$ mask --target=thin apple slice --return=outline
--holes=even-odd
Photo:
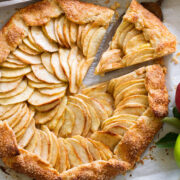
[[[85,125],[86,121],[84,112],[81,108],[81,107],[76,104],[72,103],[68,103],[68,107],[70,108],[71,112],[73,112],[75,116],[75,122],[74,127],[72,131],[72,135],[71,133],[72,136],[77,135],[81,135],[83,132]]]
[[[35,122],[33,119],[32,121],[28,127],[24,135],[23,136],[23,137],[18,138],[18,145],[23,148],[27,146],[32,138],[35,132]]]
[[[113,112],[113,105],[115,104],[110,103],[105,100],[99,98],[95,98],[95,100],[97,100],[102,106],[103,104],[103,106],[106,111],[108,115],[108,117],[112,116]]]
[[[84,138],[84,140],[87,145],[89,152],[92,157],[94,161],[103,159],[101,157],[101,155],[97,147],[97,146],[92,143],[91,144],[91,140],[90,142],[89,140]],[[78,140],[79,138],[82,144],[82,137],[81,140],[78,136]]]
[[[51,65],[53,69],[53,70],[55,73],[55,74],[59,80],[67,82],[67,78],[64,72],[61,64],[60,63],[60,59],[58,58],[60,58],[58,53],[53,53],[51,57]]]
[[[56,95],[66,91],[67,87],[67,85],[63,85],[65,86],[59,87],[52,89],[45,88],[39,89],[39,92],[42,94],[51,96],[52,95]]]
[[[142,32],[134,28],[130,31],[129,31],[124,39],[123,44],[123,49],[126,49],[126,45],[131,39],[137,35],[138,35]]]
[[[51,96],[41,94],[39,91],[35,90],[34,92],[28,100],[29,103],[35,106],[39,106],[51,103],[63,97],[65,93],[66,92],[63,92],[59,94]]]
[[[111,123],[120,121],[120,122],[124,120],[128,122],[132,122],[130,121],[134,122],[137,121],[138,117],[138,116],[126,114],[119,114],[121,115],[113,116],[105,120],[102,124],[102,129],[104,129],[104,127],[105,127],[111,124]]]
[[[79,79],[79,84],[78,82],[79,86],[81,85],[83,80],[85,76],[88,71],[89,68],[94,60],[94,58],[90,58],[90,59],[85,60],[82,65],[81,67]]]
[[[69,102],[76,104],[84,111],[86,121],[85,122],[84,130],[82,135],[85,136],[87,136],[88,132],[89,133],[91,126],[92,121],[88,107],[86,103],[81,98],[72,96],[69,96]]]
[[[20,105],[21,104],[15,104],[11,105],[4,105],[6,106],[0,105],[0,120],[4,120],[13,115],[18,109]]]
[[[34,106],[35,109],[40,112],[44,112],[52,110],[53,108],[57,106],[60,102],[60,100],[56,100],[58,101],[55,101],[49,104],[38,106]]]
[[[77,45],[81,50],[82,48],[81,39],[83,28],[84,30],[85,25],[83,24],[84,25],[79,25],[78,28],[77,41]]]
[[[147,43],[147,41],[145,39],[144,35],[141,33],[137,35],[132,38],[127,42],[125,48],[124,46],[124,51],[127,55],[128,54],[132,52],[137,49],[138,49],[138,47],[142,46],[142,45]]]
[[[56,84],[57,84],[62,82],[60,81],[53,75],[46,70],[43,65],[32,65],[31,68],[32,66],[32,70],[35,76],[40,80],[47,83]]]
[[[61,16],[58,20],[57,24],[58,24],[56,28],[58,28],[56,30],[59,38],[63,45],[67,48],[69,48],[69,46],[65,39],[63,31],[64,22],[66,18],[65,16]]]
[[[21,113],[20,111],[20,113],[14,121],[12,120],[8,121],[10,120],[7,120],[9,125],[10,125],[13,130],[17,124],[18,125],[21,121],[23,117],[24,117],[28,110],[27,104],[26,103],[22,103]]]
[[[35,129],[35,132],[33,136],[26,147],[25,148],[26,150],[33,153],[36,147],[39,140],[38,137],[39,139],[37,129]]]
[[[43,125],[42,128],[42,129],[47,135],[49,139],[50,147],[49,152],[48,161],[52,166],[53,168],[55,165],[58,153],[58,148],[57,150],[58,145],[55,143],[57,143],[55,139],[56,139],[55,135],[51,132],[49,130],[47,127],[48,126]]]
[[[64,83],[56,84],[42,83],[44,82],[40,83],[37,83],[30,80],[28,80],[28,85],[34,88],[40,89],[43,88],[47,88],[51,89],[59,87],[61,87],[65,84]]]
[[[34,47],[35,46],[38,50],[39,52],[43,52],[44,51],[35,41],[33,37],[31,31],[31,27],[28,31],[28,39],[31,43],[31,45],[32,43]]]
[[[58,137],[60,137],[60,134],[59,136],[61,128],[64,123],[65,119],[63,118],[64,114],[64,111],[63,113],[59,120],[58,121],[58,122],[56,126],[53,130],[54,134]]]
[[[90,28],[91,28],[92,24],[88,24],[90,23],[86,24],[84,28],[82,29],[81,40],[81,44],[83,48],[84,40],[84,39],[86,35]]]
[[[118,64],[118,68],[120,66],[124,66],[123,62],[121,58],[123,54],[121,50],[119,49],[111,49],[113,50],[108,50],[105,52],[103,54],[96,68],[95,73],[98,74],[110,71],[116,69],[116,67],[112,65]]]
[[[73,138],[67,138],[66,140],[71,144],[76,152],[76,153],[79,157],[84,165],[84,163],[89,163],[90,162],[87,151],[86,150],[79,142],[79,141]]]
[[[82,94],[78,94],[77,96],[82,98],[80,99],[85,99],[83,100],[89,103],[87,104],[90,104],[93,108],[94,106],[94,110],[95,109],[98,116],[101,121],[102,121],[108,118],[108,115],[102,104],[101,104],[97,101],[94,99],[89,97]],[[95,122],[98,123],[98,122],[99,121]]]
[[[124,119],[125,120],[121,120],[117,119],[119,120],[113,120],[110,124],[105,126],[103,129],[103,131],[109,132],[111,133],[118,134],[122,136],[123,136],[126,131],[130,128],[136,124],[136,121],[128,121]]]
[[[25,66],[27,65],[20,65],[8,62],[3,62],[0,66],[1,67],[14,69],[27,67]]]
[[[88,146],[88,142],[87,138],[82,137],[84,136],[77,135],[72,137],[74,138],[72,139],[76,139],[81,145],[85,150],[88,156],[89,161],[92,162],[93,160],[93,156],[92,156]]]
[[[90,143],[92,144],[91,147],[91,148],[96,148],[98,150],[100,157],[100,159],[104,160],[108,160],[107,156],[106,155],[103,150],[104,149],[101,149],[101,144],[103,143],[99,142],[98,142],[90,138],[87,138]],[[102,148],[107,148],[108,147],[104,147]],[[95,149],[91,149],[93,150]]]
[[[40,143],[42,143],[40,130],[39,129],[35,130],[37,131],[37,140],[38,138],[36,146],[33,152],[34,153],[39,156],[41,155],[42,149],[42,144]]]
[[[1,77],[0,79],[0,83],[7,82],[13,82],[18,80],[22,78],[22,76],[18,76],[20,77],[15,77],[9,78]]]
[[[52,140],[52,157],[50,161],[50,162],[54,168],[56,165],[56,163],[58,159],[59,155],[59,145],[57,139],[58,138],[54,135],[55,134],[51,132]]]
[[[61,164],[60,166],[61,156],[60,146],[58,140],[58,138],[53,134],[55,133],[52,133],[54,137],[55,142],[57,150],[57,155],[56,162],[54,168],[58,171],[59,171]]]
[[[70,165],[71,168],[75,167],[81,164],[82,164],[82,163],[81,159],[80,159],[72,145],[65,139],[64,138],[64,143],[66,147],[68,154]]]
[[[141,82],[139,83],[137,83],[133,85],[131,85],[128,87],[124,89],[116,96],[115,101],[115,105],[116,107],[119,103],[121,101],[125,98],[126,98],[133,95],[145,95],[147,94],[147,90],[145,88],[145,84]]]
[[[15,104],[21,102],[28,100],[33,93],[34,89],[28,86],[27,87],[21,94],[8,98],[6,98],[0,99],[0,104],[3,105]]]
[[[128,66],[135,64],[141,63],[152,59],[154,58],[154,50],[149,43],[145,44],[142,46],[144,47],[138,48],[138,53],[137,51],[135,55],[135,52],[133,52],[123,57],[123,60],[126,64]]]
[[[31,43],[31,42],[28,38],[24,38],[26,39],[23,39],[23,43],[28,47],[34,51],[38,53],[39,53],[43,52],[38,48],[36,48],[38,47],[33,45],[35,44]]]
[[[118,105],[118,107],[126,104],[132,103],[136,103],[141,104],[147,106],[148,106],[148,96],[142,95],[132,95],[134,96],[130,96],[122,100]]]
[[[63,97],[60,103],[59,108],[56,114],[51,121],[47,123],[47,125],[50,130],[54,130],[57,126],[58,124],[58,129],[60,127],[58,123],[59,123],[60,119],[62,116],[65,110],[67,103],[67,97],[65,97],[67,96]]]
[[[57,44],[48,39],[43,33],[41,27],[36,26],[32,26],[31,29],[31,33],[34,40],[37,45],[41,47],[44,51],[50,52],[54,52],[58,50],[58,48]]]
[[[42,81],[41,81],[35,76],[33,72],[29,72],[31,73],[26,74],[26,77],[30,80],[36,83],[42,83]]]
[[[14,124],[18,124],[17,123],[19,120],[23,115],[24,114],[26,113],[27,108],[26,104],[22,103],[14,114],[6,119],[5,120],[9,125],[12,129],[12,125]]]
[[[109,148],[109,147],[98,141],[93,141],[94,145],[95,143],[99,149],[102,156],[103,157],[107,160],[111,159],[113,156],[113,154]]]
[[[89,87],[86,87],[80,90],[82,91],[79,91],[83,94],[87,95],[85,96],[90,96],[92,92],[95,93],[105,93],[107,91],[108,83],[106,82],[102,82],[104,83],[98,83],[100,84],[93,85]]]
[[[69,86],[70,86],[69,88],[71,93],[77,93],[78,89],[76,82],[76,77],[78,62],[77,57],[78,49],[77,47],[73,47],[70,52],[69,55],[68,59],[68,63],[70,68],[70,73]]]
[[[115,34],[112,40],[111,47],[111,49],[119,49],[118,39],[121,34],[124,30],[124,29],[130,25],[130,23],[126,21],[122,21],[122,22],[117,29]]]
[[[117,135],[119,134],[114,134],[109,132],[99,131],[95,132],[94,132],[91,137],[93,139],[97,141],[99,141],[106,145],[107,146],[108,146],[112,151],[117,144],[118,144],[122,137],[123,136]]]
[[[34,118],[36,122],[36,124],[44,124],[51,120],[52,120],[52,119],[56,114],[57,113],[60,106],[61,105],[57,105],[55,108],[50,111],[44,112],[38,112],[36,113]]]
[[[49,149],[48,139],[47,135],[44,131],[40,130],[39,130],[41,138],[41,154],[40,155],[43,160],[47,161],[48,157]]]
[[[31,55],[24,52],[19,49],[16,49],[13,53],[19,60],[26,64],[41,64],[41,59],[39,55]]]
[[[66,42],[67,45],[68,43],[68,47],[71,47],[70,34],[69,30],[70,26],[70,23],[68,19],[66,17],[64,20],[63,28],[63,32],[64,38]]]
[[[123,43],[126,36],[129,32],[135,28],[134,26],[135,25],[130,23],[120,34],[118,38],[118,44],[122,49],[123,47]]]
[[[74,129],[75,120],[75,116],[74,114],[68,106],[66,106],[65,113],[63,114],[64,122],[60,130],[60,133],[59,133],[61,137],[67,137],[71,135],[72,133],[73,127]]]
[[[25,120],[27,121],[22,121],[21,119],[21,123],[18,124],[21,124],[20,127],[17,123],[18,128],[16,134],[15,134],[17,139],[23,136],[27,130],[31,122],[34,121],[33,119],[35,112],[36,111],[32,108],[28,108],[27,113],[29,110],[29,115],[28,119]],[[14,127],[15,129],[16,127],[17,126]]]
[[[64,45],[62,41],[60,40],[58,32],[59,26],[59,18],[56,18],[54,22],[54,26],[55,34],[57,41],[60,45],[61,46],[63,47]]]
[[[0,93],[6,93],[13,90],[17,88],[17,86],[21,83],[22,79],[19,79],[19,80],[12,82],[4,82],[0,83]]]
[[[41,57],[42,63],[46,69],[49,73],[54,74],[54,71],[51,65],[51,53],[46,52],[42,54],[41,53]]]
[[[102,28],[98,28],[93,34],[89,42],[87,54],[87,57],[88,59],[93,57],[95,56],[97,52],[101,42],[104,36],[106,31],[104,27],[100,27]]]
[[[54,24],[55,22],[54,21],[56,20],[52,19],[42,27],[43,31],[48,38],[53,41],[57,42],[57,39],[55,33],[55,28]]]
[[[20,50],[30,55],[37,55],[40,53],[36,51],[29,47],[23,42],[18,46]]]
[[[31,69],[29,66],[21,69],[13,69],[5,68],[1,68],[1,73],[2,77],[8,78],[12,78],[22,76],[27,74],[32,71],[31,70]]]
[[[144,83],[145,81],[145,79],[143,78],[141,79],[135,79],[127,81],[122,83],[118,83],[115,89],[114,90],[113,95],[116,99],[116,96],[120,93],[126,88],[132,85],[134,85],[138,83]]]
[[[70,71],[68,63],[68,59],[69,53],[70,51],[67,49],[60,48],[59,51],[59,57],[60,63],[68,79],[70,76]]]
[[[82,78],[81,73],[82,68],[85,61],[84,57],[83,59],[82,57],[81,61],[78,62],[77,70],[76,75],[76,83],[78,87],[80,87],[82,82]]]
[[[82,99],[86,104],[88,108],[90,114],[91,120],[91,130],[92,132],[97,131],[100,125],[100,120],[98,115],[97,114],[96,110],[95,110],[90,102],[90,99],[86,98],[85,96],[83,97],[80,95],[77,96]]]
[[[114,112],[114,115],[125,114],[129,114],[139,116],[141,116],[143,112],[148,108],[144,105],[133,103],[130,104],[128,104],[121,106],[120,106],[117,108],[116,109]]]
[[[75,44],[77,40],[78,26],[78,25],[72,22],[70,22],[70,31],[69,29],[71,43]]]
[[[98,28],[99,27],[94,27],[92,26],[88,31],[85,36],[84,38],[83,45],[83,52],[84,56],[87,56],[89,43],[91,38],[95,32]]]
[[[70,168],[69,158],[67,149],[64,143],[64,140],[62,138],[58,138],[59,147],[60,157],[60,163],[59,161],[60,165],[59,167],[59,171],[61,174],[64,170],[65,171]]]
[[[28,121],[30,117],[30,112],[28,108],[27,109],[27,110],[25,114],[21,119],[19,123],[15,125],[15,128],[14,126],[13,130],[15,134],[21,130]]]

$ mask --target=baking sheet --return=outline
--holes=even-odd
[[[171,180],[180,180],[180,169],[178,169],[175,162],[173,158],[173,149],[163,149],[155,148],[153,142],[146,151],[143,156],[141,162],[137,164],[136,168],[132,171],[128,172],[125,176],[122,175],[115,178],[117,180],[119,179],[124,180]],[[180,39],[180,20],[179,16],[180,6],[180,0],[164,0],[162,7],[164,18],[164,24],[168,27],[171,32],[177,36],[177,40]],[[170,97],[170,106],[169,104],[170,115],[172,115],[171,111],[174,106],[174,99],[175,89],[177,85],[180,80],[180,64],[174,64],[171,60],[174,55],[170,55],[165,58],[165,64],[168,69],[166,81]],[[89,71],[85,79],[84,84],[89,85],[94,84],[108,80],[114,78],[132,71],[146,64],[150,64],[151,62],[146,63],[139,65],[137,65],[112,72],[103,77],[98,76],[94,76],[93,72],[97,62],[95,62]],[[17,9],[25,6],[31,2],[27,2],[14,5],[0,7],[0,28],[6,23],[9,18]],[[7,168],[2,168],[3,164],[0,160],[0,176],[0,180],[29,180],[31,179],[23,175],[17,173]],[[121,14],[126,8],[130,1],[131,0],[98,0],[85,0],[93,3],[103,5],[109,7],[113,5],[116,2],[120,3],[120,7],[118,10]],[[167,133],[171,131],[179,132],[178,130],[166,124],[165,124],[156,137],[154,141],[163,136]],[[180,46],[179,41],[177,47],[177,51],[175,54],[180,51]],[[179,60],[180,63],[180,57]]]

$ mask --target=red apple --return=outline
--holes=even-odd
[[[176,90],[176,97],[175,98],[176,106],[179,112],[180,112],[180,83],[179,83]]]

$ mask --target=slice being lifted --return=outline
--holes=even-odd
[[[146,9],[135,0],[132,1],[127,11],[123,17],[123,21],[122,22],[117,29],[109,48],[106,52],[104,52],[96,69],[95,74],[103,74],[106,72],[140,63],[154,59],[159,58],[166,55],[171,54],[176,51],[176,40],[175,36],[171,34],[168,30],[158,18]]]

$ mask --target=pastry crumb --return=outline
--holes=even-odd
[[[121,7],[120,3],[116,2],[114,2],[114,4],[109,7],[113,10],[115,10]]]
[[[110,0],[105,0],[104,4],[105,3],[106,4],[110,3]]]
[[[180,56],[180,52],[176,54],[171,60],[171,62],[174,62],[174,64],[178,64],[179,62],[178,57]]]

